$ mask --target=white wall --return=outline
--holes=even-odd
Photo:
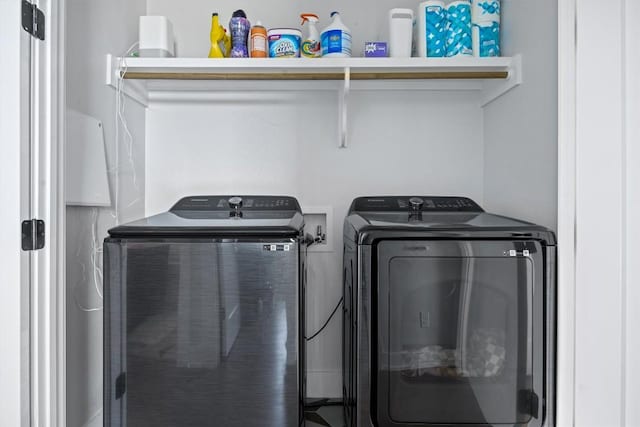
[[[124,140],[120,139],[120,168],[115,163],[115,91],[105,85],[105,54],[122,54],[137,38],[138,16],[145,13],[145,0],[88,1],[84,0],[67,0],[66,37],[67,107],[102,120],[110,178],[111,201],[115,201],[115,173],[120,172],[120,220],[126,221],[143,215],[144,186],[144,108],[126,100],[126,114],[134,141],[133,160],[136,166],[139,191],[132,184],[132,169],[125,154],[126,146]],[[66,216],[67,336],[67,427],[102,426],[102,309],[87,312],[79,308],[101,308],[102,302],[94,283],[94,269],[90,260],[92,235],[93,208],[67,207]],[[98,233],[96,239],[100,246],[107,229],[114,225],[111,208],[101,208],[98,213]],[[98,276],[98,289],[103,289]],[[96,254],[100,265],[101,253]],[[138,197],[138,202],[131,204]]]
[[[586,426],[640,426],[640,372],[636,364],[640,357],[640,342],[636,328],[639,320],[637,306],[640,296],[637,240],[640,236],[637,222],[640,217],[640,153],[637,147],[639,139],[638,124],[640,89],[637,81],[640,65],[634,46],[639,35],[636,24],[640,18],[640,8],[635,0],[615,0],[602,7],[602,3],[594,0],[577,1],[577,117],[576,158],[577,180],[576,220],[575,407],[575,425]],[[603,27],[610,28],[605,34],[598,29]]]
[[[484,109],[484,130],[483,135],[485,147],[484,159],[485,209],[538,223],[555,230],[557,221],[557,6],[556,0],[521,1],[517,0],[502,0],[502,21],[501,25],[503,54],[508,56],[519,53],[523,55],[523,84],[499,98]]]
[[[334,206],[334,220],[328,237],[334,240],[334,252],[329,254],[312,253],[309,260],[308,329],[313,332],[323,323],[341,296],[342,224],[352,198],[362,195],[399,194],[448,194],[467,195],[482,203],[482,169],[481,112],[477,104],[477,93],[461,92],[355,92],[350,100],[349,149],[337,149],[337,94],[330,92],[243,94],[244,101],[206,102],[178,106],[165,104],[152,105],[147,113],[146,146],[146,214],[152,214],[167,210],[179,197],[192,194],[290,194],[298,197],[303,205]],[[309,347],[309,395],[316,397],[341,397],[341,318],[337,318]]]

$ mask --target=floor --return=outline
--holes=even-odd
[[[313,410],[306,410],[305,413],[306,427],[345,427],[345,423],[343,415],[343,410],[342,406],[323,406]]]

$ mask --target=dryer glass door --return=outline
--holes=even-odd
[[[374,303],[378,308],[376,325],[373,368],[376,372],[372,413],[377,419],[379,426],[446,424],[526,424],[540,415],[536,396],[542,396],[543,348],[541,335],[543,314],[542,269],[543,262],[540,244],[532,242],[466,241],[384,241],[378,244],[378,280]]]

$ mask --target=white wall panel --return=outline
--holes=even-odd
[[[621,28],[622,0],[607,1],[606,5],[597,0],[578,0],[577,5],[577,192],[577,234],[576,251],[575,426],[623,426],[622,414],[624,366],[622,362],[624,339],[622,335],[624,324],[622,305],[623,280],[622,269],[624,231],[623,156],[623,112],[622,33]],[[598,30],[604,27],[611,29],[605,32]]]
[[[334,240],[334,253],[310,253],[308,298],[308,329],[314,331],[322,324],[341,296],[342,224],[350,203],[355,196],[382,194],[448,194],[467,195],[482,203],[482,166],[481,114],[475,93],[459,92],[356,92],[350,99],[349,149],[337,149],[337,93],[330,92],[292,92],[276,95],[256,94],[244,102],[171,106],[166,104],[151,106],[147,114],[146,144],[146,214],[153,214],[166,210],[180,197],[191,194],[266,193],[290,194],[299,198],[303,205],[333,206],[335,223],[330,224],[329,238]],[[309,347],[309,395],[340,397],[341,343],[341,320],[339,315]]]
[[[538,223],[555,230],[557,221],[557,9],[556,0],[542,0],[525,2],[517,0],[502,0],[501,36],[503,55],[523,54],[523,84],[499,98],[484,109],[483,137],[485,146],[484,155],[485,209]]]

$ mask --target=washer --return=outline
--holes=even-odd
[[[105,295],[104,326],[104,426],[170,426],[193,427],[206,425],[292,427],[301,425],[303,414],[301,405],[304,394],[303,307],[304,295],[303,276],[306,245],[301,244],[303,217],[296,198],[281,196],[195,196],[181,199],[168,212],[113,228],[104,244]]]
[[[344,284],[343,383],[347,426],[410,427],[441,425],[495,425],[550,426],[554,424],[555,284],[556,238],[550,230],[534,224],[487,213],[473,201],[465,197],[394,196],[390,197],[363,197],[354,199],[344,225]]]

